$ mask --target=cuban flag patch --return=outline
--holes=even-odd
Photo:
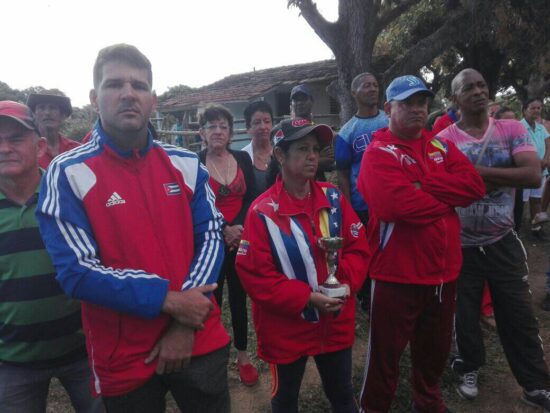
[[[168,196],[177,195],[181,194],[181,189],[178,183],[166,183],[162,186],[164,186],[165,191]]]

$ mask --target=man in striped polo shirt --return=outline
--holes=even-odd
[[[57,377],[68,392],[76,412],[101,412],[101,400],[92,398],[88,385],[90,377],[80,316],[80,303],[65,296],[55,278],[55,271],[43,244],[35,217],[35,211],[41,174],[37,158],[46,152],[46,139],[40,137],[33,122],[32,114],[27,106],[11,101],[0,101],[0,346],[0,406],[3,413],[15,412],[20,413],[45,411],[49,384],[52,377]]]

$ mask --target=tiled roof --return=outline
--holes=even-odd
[[[182,109],[198,106],[202,103],[249,101],[254,98],[263,95],[278,86],[286,84],[290,87],[296,84],[304,82],[313,82],[321,80],[331,80],[337,77],[335,60],[325,60],[316,62],[279,67],[228,76],[214,83],[184,93],[168,100],[159,105],[161,110]]]

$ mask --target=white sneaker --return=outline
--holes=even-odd
[[[550,221],[550,217],[548,213],[544,211],[536,214],[535,215],[535,216],[531,223],[534,226],[541,224],[546,223]]]
[[[522,399],[526,404],[535,407],[542,408],[544,413],[550,412],[550,391],[546,390],[535,390],[530,392],[524,391]]]
[[[456,388],[459,395],[465,399],[470,400],[475,399],[478,395],[478,388],[477,383],[479,370],[475,370],[474,371],[468,372],[462,375],[458,375],[459,382]]]

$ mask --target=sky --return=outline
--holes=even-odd
[[[12,88],[21,90],[33,86],[59,89],[72,99],[73,106],[80,107],[89,103],[88,95],[92,85],[92,68],[98,52],[103,47],[117,43],[133,44],[150,59],[153,67],[153,87],[159,95],[172,86],[183,84],[193,87],[204,86],[229,75],[274,67],[334,58],[332,52],[317,36],[296,8],[287,9],[287,0],[181,0],[177,1],[159,0],[140,2],[125,0],[21,0],[2,2],[2,54],[0,66],[0,80]],[[334,0],[316,0],[319,10],[329,20],[336,20],[338,2]]]

